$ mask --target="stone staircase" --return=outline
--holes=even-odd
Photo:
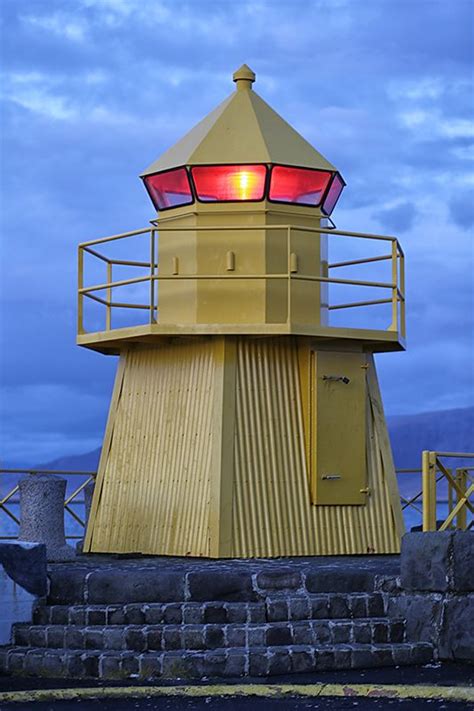
[[[374,577],[364,581],[359,592],[347,592],[347,576],[319,575],[317,585],[311,584],[311,577],[300,571],[295,575],[286,569],[260,573],[248,568],[234,574],[218,568],[208,570],[197,586],[201,572],[183,573],[175,570],[170,576],[165,573],[157,577],[155,587],[150,583],[156,573],[134,568],[135,578],[125,577],[117,588],[117,570],[92,571],[69,568],[70,574],[60,578],[53,570],[48,597],[36,606],[32,624],[18,623],[12,627],[12,646],[0,648],[0,668],[4,674],[58,678],[139,679],[143,680],[255,677],[382,666],[423,664],[433,660],[433,646],[406,640],[405,619],[387,616],[387,595],[374,589]]]

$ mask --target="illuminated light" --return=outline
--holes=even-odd
[[[345,185],[344,181],[339,174],[336,174],[331,184],[326,197],[322,206],[323,213],[330,216],[336,204]]]
[[[157,210],[162,210],[189,204],[193,202],[193,198],[188,174],[185,168],[180,168],[148,176],[144,178],[145,185],[152,201]]]
[[[273,166],[271,175],[269,199],[276,202],[281,202],[312,206],[319,206],[330,180],[332,176],[331,172],[301,168],[297,168],[281,166]]]
[[[229,165],[227,166],[195,166],[191,170],[198,198],[204,202],[262,200],[264,196],[267,167],[263,165]]]

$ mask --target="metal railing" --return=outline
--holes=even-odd
[[[159,310],[156,287],[159,282],[185,280],[286,280],[288,285],[287,324],[291,318],[291,282],[295,280],[382,289],[391,292],[387,298],[332,304],[328,304],[328,310],[332,311],[385,304],[391,304],[391,322],[386,330],[396,332],[406,337],[404,253],[396,237],[354,232],[297,226],[284,224],[260,226],[203,226],[181,227],[149,227],[82,243],[78,249],[78,334],[84,334],[84,300],[89,299],[105,307],[105,331],[112,330],[112,309],[135,309],[147,311],[149,324],[157,323]],[[243,232],[241,231],[282,230],[286,231],[287,247],[287,270],[281,273],[259,273],[245,274],[224,272],[213,274],[181,274],[176,266],[175,273],[164,275],[158,273],[158,233],[173,232],[180,233],[221,231]],[[312,233],[326,235],[333,239],[339,237],[390,243],[390,253],[386,254],[331,263],[327,265],[327,275],[308,275],[299,273],[297,255],[292,250],[292,234],[298,232]],[[108,256],[99,250],[105,245],[141,235],[149,235],[148,259],[143,261],[118,259]],[[375,281],[338,278],[329,276],[330,270],[370,264],[383,261],[391,261],[391,281]],[[149,283],[147,304],[113,300],[114,288]],[[86,253],[106,264],[106,282],[84,286],[84,257]],[[113,281],[113,274],[115,266],[124,266],[147,271],[145,275]],[[100,297],[97,292],[104,292]]]
[[[421,478],[421,489],[408,497],[401,494],[402,511],[409,509],[416,511],[421,520],[421,530],[426,531],[442,531],[450,529],[468,530],[474,527],[474,501],[470,501],[474,496],[474,466],[467,466],[449,467],[441,460],[445,458],[466,460],[474,458],[474,453],[439,452],[425,450],[422,454],[422,468],[408,469],[397,469],[397,474],[403,475],[412,474],[419,474]],[[446,483],[446,492],[441,494],[438,485]],[[471,515],[471,520],[468,520],[468,511]],[[446,510],[441,513],[442,506]]]
[[[474,453],[462,453],[423,451],[422,456],[422,468],[396,469],[398,475],[419,474],[422,480],[421,489],[411,496],[400,495],[403,513],[409,509],[416,511],[422,522],[422,531],[429,531],[453,529],[468,530],[474,527],[474,492],[474,466],[460,466],[453,469],[446,466],[440,458],[474,459]],[[14,497],[19,493],[18,479],[23,475],[54,474],[62,476],[84,477],[84,480],[67,495],[64,504],[64,509],[81,528],[85,528],[85,522],[72,507],[84,505],[84,498],[78,498],[88,483],[95,480],[96,471],[45,470],[31,469],[0,469],[0,487],[5,476],[12,476],[18,481],[6,492],[0,496],[0,512],[19,527],[20,521],[16,511],[20,500]],[[447,507],[447,515],[441,522],[437,516],[441,504]],[[15,540],[19,535],[5,535],[0,524],[0,540]],[[447,493],[442,497],[437,487],[443,481],[447,481]],[[80,535],[65,534],[67,539],[81,539]],[[472,520],[468,521],[468,511]]]
[[[95,480],[96,475],[96,471],[80,471],[58,470],[32,469],[0,469],[0,487],[5,476],[11,476],[17,480],[11,489],[1,495],[0,502],[0,513],[5,515],[19,527],[20,523],[20,519],[17,515],[17,510],[19,506],[19,499],[15,498],[19,491],[19,480],[22,475],[31,475],[52,474],[62,476],[81,476],[85,479],[66,496],[64,504],[64,509],[81,528],[85,528],[85,522],[72,507],[84,506],[84,498],[78,498],[88,483]],[[3,529],[0,525],[0,540],[14,540],[18,538],[18,531],[16,535],[4,535]],[[79,539],[83,537],[79,535],[70,535],[66,533],[66,538],[71,539]]]

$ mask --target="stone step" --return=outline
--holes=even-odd
[[[298,594],[294,593],[269,596],[260,602],[226,602],[222,601],[204,602],[136,603],[111,605],[101,604],[79,605],[36,605],[33,614],[33,624],[71,624],[88,625],[123,624],[168,624],[243,623],[266,622],[308,619],[382,617],[385,613],[384,597],[381,593],[325,594]]]
[[[193,561],[192,565],[188,562],[164,561],[116,560],[101,565],[78,561],[71,564],[64,563],[48,566],[49,588],[48,603],[53,604],[122,604],[138,602],[213,601],[240,602],[256,602],[278,591],[298,591],[310,594],[326,592],[350,593],[354,591],[374,592],[379,569],[364,569],[364,560],[341,567],[333,561],[325,561],[318,558],[295,565],[285,565],[272,561]]]
[[[195,679],[223,677],[261,677],[291,673],[364,668],[398,665],[418,665],[433,661],[433,647],[428,643],[402,643],[382,644],[347,644],[310,646],[298,645],[244,648],[216,649],[208,651],[130,652],[91,650],[74,650],[12,647],[0,648],[0,673],[24,676],[58,678],[140,679],[148,680],[161,679]]]
[[[15,645],[29,647],[137,651],[208,650],[218,648],[293,645],[307,645],[353,643],[384,643],[405,641],[405,622],[401,619],[375,618],[363,618],[354,620],[306,620],[290,622],[268,623],[137,625],[120,625],[96,626],[62,625],[38,626],[21,623],[15,624],[12,629],[12,640]]]

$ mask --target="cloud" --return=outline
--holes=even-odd
[[[79,42],[83,42],[87,33],[87,28],[84,22],[71,17],[71,15],[65,12],[54,12],[56,13],[41,15],[30,15],[20,16],[20,21],[31,26],[36,31],[37,29],[49,32],[67,41]]]
[[[387,207],[374,213],[374,217],[390,232],[405,232],[413,227],[417,212],[415,205],[413,203],[406,201],[390,207]]]
[[[449,208],[451,219],[459,226],[467,230],[471,230],[474,226],[474,188],[470,190],[464,190],[452,197],[449,203]]]
[[[464,376],[472,362],[473,273],[470,159],[472,155],[472,2],[358,3],[348,0],[291,1],[245,0],[241,3],[185,0],[178,4],[173,0],[21,0],[2,0],[2,251],[0,289],[2,293],[0,374],[8,404],[2,418],[8,424],[7,451],[30,452],[29,461],[45,461],[68,451],[85,451],[96,446],[108,406],[115,360],[75,346],[76,243],[145,225],[155,215],[137,174],[232,91],[231,73],[245,61],[257,72],[256,90],[341,170],[348,184],[334,217],[339,227],[362,232],[394,232],[403,236],[407,269],[409,352],[379,357],[387,413],[465,405],[473,390]],[[8,422],[10,403],[16,415]]]

